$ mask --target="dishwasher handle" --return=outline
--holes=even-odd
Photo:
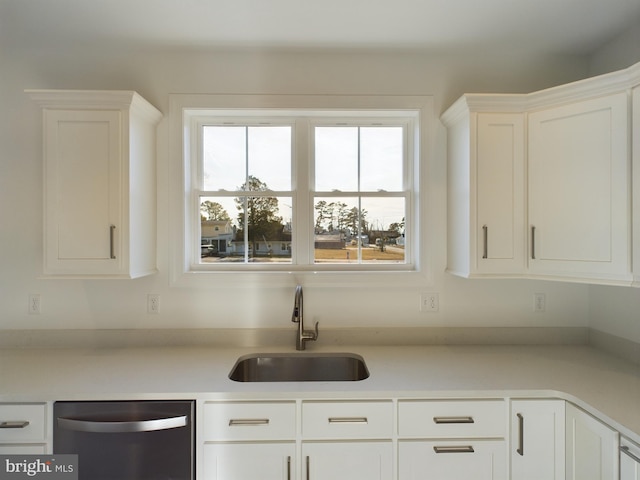
[[[188,420],[186,415],[155,419],[132,421],[102,421],[84,420],[61,417],[57,417],[57,424],[59,428],[81,432],[96,433],[124,433],[147,432],[165,430],[187,426]]]

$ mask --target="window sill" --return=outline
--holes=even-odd
[[[402,271],[394,270],[387,271],[368,269],[369,270],[349,271],[296,270],[278,271],[271,270],[235,271],[230,270],[212,271],[190,271],[175,275],[172,279],[171,286],[179,288],[240,288],[269,287],[276,288],[289,287],[299,284],[311,286],[341,288],[350,287],[379,287],[384,284],[394,288],[403,287],[429,287],[433,282],[431,276],[426,272],[411,270]]]

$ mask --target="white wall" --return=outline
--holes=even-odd
[[[640,343],[640,289],[636,288],[608,287],[595,287],[590,287],[589,293],[590,327],[597,330],[629,340]]]
[[[160,275],[129,281],[95,280],[40,280],[42,241],[42,178],[39,110],[22,91],[27,88],[135,89],[167,115],[169,93],[433,94],[437,116],[463,92],[527,92],[583,78],[588,74],[587,57],[536,57],[495,52],[472,52],[446,56],[385,52],[246,52],[116,51],[78,47],[70,50],[27,50],[5,45],[0,52],[0,233],[0,329],[180,328],[223,327],[289,327],[293,288],[231,288],[221,285],[214,289],[171,288],[168,273],[169,262],[168,183],[169,162],[179,161],[167,156],[168,135],[166,116],[159,128],[158,181],[158,248]],[[587,326],[589,286],[519,280],[509,281],[469,281],[445,274],[446,244],[446,185],[445,129],[438,123],[434,158],[430,158],[431,185],[428,237],[433,261],[433,284],[400,289],[388,285],[372,288],[337,288],[321,287],[305,289],[306,315],[320,321],[323,326]],[[440,292],[441,311],[435,315],[418,312],[418,295],[422,291]],[[161,294],[161,314],[146,315],[146,294]],[[547,313],[532,313],[533,292],[546,292]],[[41,294],[42,314],[27,315],[28,293]]]

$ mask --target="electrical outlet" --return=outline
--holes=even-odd
[[[545,294],[543,293],[535,293],[534,296],[534,300],[533,311],[537,313],[540,313],[545,311],[546,307],[546,303]]]
[[[40,295],[38,294],[30,294],[28,300],[28,313],[30,314],[37,315],[41,313],[41,302]]]
[[[158,314],[160,310],[160,295],[156,294],[148,294],[147,299],[147,313],[152,314]]]
[[[437,293],[425,293],[420,296],[420,311],[425,312],[437,312],[439,309],[439,298]]]

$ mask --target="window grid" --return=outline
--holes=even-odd
[[[414,174],[410,158],[413,153],[413,134],[415,127],[411,118],[372,120],[358,117],[350,119],[329,120],[324,118],[318,119],[302,115],[293,121],[283,122],[280,118],[261,119],[247,118],[220,119],[211,123],[211,116],[197,121],[198,147],[195,151],[197,177],[193,184],[201,187],[194,191],[191,212],[198,212],[193,221],[195,229],[194,244],[201,242],[202,234],[199,213],[203,199],[219,197],[229,199],[245,196],[286,198],[291,200],[290,218],[293,224],[290,244],[275,240],[271,242],[281,244],[281,250],[289,249],[290,261],[285,265],[277,263],[248,263],[249,248],[244,248],[244,262],[224,265],[203,264],[199,256],[201,251],[200,245],[194,245],[191,270],[209,270],[246,268],[262,270],[289,270],[293,268],[301,270],[353,270],[354,263],[317,263],[314,254],[314,207],[316,198],[357,198],[357,209],[362,212],[362,198],[377,199],[403,199],[405,215],[403,219],[405,232],[411,232],[413,203],[411,189]],[[204,168],[202,160],[202,128],[210,125],[234,125],[246,128],[251,125],[288,125],[292,127],[291,142],[291,190],[273,190],[244,192],[224,190],[204,190]],[[401,126],[403,130],[402,175],[402,188],[398,191],[360,191],[361,181],[361,163],[358,161],[357,187],[356,191],[315,191],[313,140],[314,127],[328,126],[356,126],[358,133],[358,158],[361,150],[361,128],[368,126]],[[359,239],[362,233],[362,224],[358,222],[357,242],[358,258],[357,267],[361,270],[409,270],[413,268],[412,239],[409,234],[405,240],[403,261],[396,263],[379,263],[373,264],[362,261],[362,244]],[[300,129],[307,132],[306,142],[300,140]],[[245,157],[245,168],[250,161]],[[248,233],[245,228],[245,245]],[[301,199],[307,197],[307,201],[303,203]]]

